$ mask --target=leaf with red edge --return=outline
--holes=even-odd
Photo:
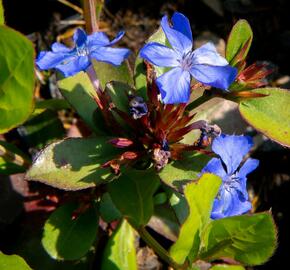
[[[249,124],[262,133],[271,139],[281,144],[282,145],[290,147],[290,112],[289,108],[290,100],[290,93],[288,90],[276,88],[264,88],[253,90],[253,93],[263,94],[268,95],[261,98],[245,99],[239,103],[239,110],[242,116]]]

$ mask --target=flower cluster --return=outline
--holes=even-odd
[[[97,32],[87,36],[87,34],[80,28],[75,31],[73,38],[75,46],[73,48],[69,48],[57,42],[52,45],[52,51],[42,51],[35,62],[40,70],[46,70],[54,68],[61,72],[65,77],[72,76],[81,71],[86,71],[91,64],[93,59],[115,65],[119,65],[129,56],[130,52],[128,49],[118,48],[111,48],[111,46],[118,42],[125,34],[123,31],[119,32],[116,38],[111,41],[109,39],[103,32]]]
[[[175,12],[170,23],[167,16],[162,17],[161,26],[171,47],[154,42],[147,43],[140,51],[140,55],[145,61],[147,76],[147,97],[146,101],[135,92],[128,94],[128,112],[123,111],[113,104],[109,94],[100,88],[97,78],[89,69],[93,59],[109,63],[113,65],[119,65],[129,56],[129,49],[110,48],[123,37],[124,32],[120,32],[112,41],[103,33],[99,32],[88,35],[81,29],[77,29],[73,37],[75,45],[72,49],[58,43],[52,44],[52,51],[41,52],[36,62],[37,66],[42,70],[54,68],[63,73],[65,77],[73,75],[80,71],[86,71],[96,89],[96,95],[95,99],[108,127],[114,127],[116,137],[108,142],[121,150],[121,154],[103,164],[103,167],[110,167],[115,174],[120,174],[120,166],[133,165],[137,167],[148,168],[152,163],[158,172],[171,160],[181,159],[184,151],[200,151],[206,153],[205,148],[211,143],[211,139],[215,138],[212,144],[212,149],[219,157],[211,159],[202,171],[213,173],[221,177],[223,181],[218,194],[214,201],[211,217],[215,219],[247,213],[251,208],[246,187],[247,174],[254,170],[258,165],[258,161],[254,159],[248,159],[241,165],[243,159],[253,145],[251,138],[244,136],[238,136],[220,135],[221,131],[218,126],[211,126],[205,121],[193,121],[194,116],[188,108],[192,88],[191,83],[192,76],[199,83],[219,89],[225,92],[229,89],[233,82],[257,85],[266,72],[257,73],[257,66],[252,66],[237,75],[237,69],[229,65],[226,59],[218,54],[213,44],[208,43],[193,51],[193,40],[189,21],[183,14]],[[183,137],[194,129],[198,129],[202,132],[200,138],[191,145],[182,142]],[[153,65],[172,68],[157,78]],[[126,125],[125,131],[117,119],[121,119]]]
[[[207,172],[213,173],[221,177],[223,181],[216,199],[215,198],[211,217],[214,219],[243,214],[249,211],[252,207],[249,201],[248,195],[246,187],[247,175],[251,172],[256,169],[259,164],[259,161],[255,159],[249,158],[241,165],[243,159],[253,145],[252,139],[248,136],[222,135],[216,138],[215,138],[212,144],[212,150],[220,157],[211,159],[202,171],[202,173]]]
[[[153,42],[147,44],[140,50],[140,56],[154,65],[164,67],[171,67],[172,69],[161,76],[156,81],[161,93],[162,98],[164,103],[168,104],[181,103],[188,103],[190,96],[190,78],[191,76],[201,83],[217,88],[226,90],[232,84],[236,77],[237,73],[237,69],[230,66],[226,59],[218,54],[215,47],[212,43],[208,43],[195,50],[192,50],[193,42],[189,20],[182,14],[177,12],[172,16],[172,28],[169,24],[167,16],[162,17],[161,26],[172,48]]]

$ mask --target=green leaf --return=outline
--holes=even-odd
[[[240,61],[245,59],[247,55],[252,42],[253,37],[253,33],[251,28],[249,24],[246,20],[239,20],[233,27],[227,42],[226,53],[226,58],[231,65],[235,65],[235,58],[243,48],[246,44],[248,42],[248,46],[244,52],[243,53],[242,57],[239,59]]]
[[[0,133],[3,133],[11,129],[24,122],[30,115],[33,109],[34,72],[34,50],[31,42],[25,37],[19,33],[5,26],[0,26],[0,74]]]
[[[129,270],[138,270],[137,265],[135,243],[134,245],[135,240],[134,231],[127,221],[124,219],[117,229],[110,238],[104,252],[101,269],[112,270],[120,270],[124,269]]]
[[[129,112],[129,100],[128,96],[135,93],[134,89],[133,89],[127,84],[120,82],[114,81],[110,81],[112,82],[107,83],[105,90],[109,95],[111,98],[113,104],[120,110],[124,112]],[[117,113],[113,112],[112,112],[115,118],[123,128],[127,130],[128,129],[128,125],[127,124]]]
[[[3,254],[0,250],[0,269],[7,270],[31,270],[31,269],[27,264],[24,259],[17,255],[7,255]]]
[[[189,208],[186,200],[182,194],[178,192],[168,188],[167,191],[167,192],[169,199],[170,204],[174,210],[180,224],[183,224],[186,219],[188,216],[189,212]]]
[[[77,209],[78,205],[75,203],[71,203],[62,206],[52,213],[48,220],[45,222],[42,244],[44,248],[51,257],[58,260],[76,260],[81,258],[88,252],[96,238],[98,227],[98,217],[93,206],[85,212],[79,215],[76,219],[72,219],[73,212]]]
[[[16,173],[25,172],[30,163],[30,161],[28,157],[14,145],[0,140],[0,174],[3,174],[8,175]]]
[[[220,265],[216,265],[210,268],[210,270],[244,270],[246,269],[242,266],[238,265],[232,265],[222,264],[218,264]]]
[[[173,209],[167,204],[164,204],[160,205],[155,205],[154,210],[154,214],[151,218],[148,225],[150,228],[154,230],[168,239],[172,241],[176,241],[179,230],[180,225],[175,214]]]
[[[103,124],[103,119],[99,116],[98,111],[98,106],[94,100],[94,96],[96,95],[95,91],[86,73],[81,72],[73,76],[58,81],[58,85],[60,90],[62,94],[71,105],[77,112],[80,116],[91,129],[93,131],[97,134],[105,135]],[[97,117],[99,117],[99,121],[98,122]]]
[[[114,81],[107,83],[105,91],[109,94],[114,105],[119,109],[125,112],[127,112],[129,109],[129,104],[128,95],[133,94],[134,90],[132,89],[130,85],[120,82]]]
[[[28,180],[35,180],[52,186],[58,188],[66,190],[78,190],[96,186],[101,183],[111,180],[113,177],[108,169],[101,168],[102,164],[109,160],[116,155],[119,151],[108,143],[109,137],[100,137],[98,138],[71,138],[56,142],[49,145],[41,152],[34,162],[32,167],[28,172],[26,176]]]
[[[275,88],[263,88],[254,90],[254,92],[261,93],[269,96],[259,98],[247,99],[240,102],[239,106],[239,110],[242,116],[249,124],[262,133],[271,139],[285,146],[290,147],[290,112],[289,108],[290,100],[290,92],[287,90]]]
[[[195,152],[192,152],[184,154],[184,158],[180,160],[174,161],[166,165],[159,174],[160,177],[165,184],[173,188],[177,189],[181,187],[188,182],[197,179],[203,167],[206,165],[210,158],[209,156]]]
[[[0,0],[0,25],[1,25],[5,23],[4,12],[3,3],[2,5],[2,0]]]
[[[110,194],[113,202],[120,211],[133,225],[138,226],[147,224],[149,220],[153,213],[153,195],[159,185],[159,178],[153,170],[140,171],[142,170],[131,170],[122,173],[120,177],[115,181],[109,183],[108,188]]]
[[[58,116],[57,112],[50,110],[46,110],[38,114],[34,115],[22,126],[18,127],[18,132],[27,146],[40,149],[46,145],[54,140],[63,138],[65,135],[65,131],[63,125]]]
[[[213,202],[218,192],[221,183],[221,179],[215,175],[206,173],[202,175],[198,182],[193,182],[187,185],[184,191],[185,197],[189,206],[189,214],[187,218],[181,228],[179,236],[177,240],[170,249],[170,254],[173,259],[179,264],[183,264],[187,258],[192,262],[196,257],[199,249],[201,233],[203,228],[209,221]]]
[[[203,247],[201,251],[200,258],[208,260],[212,260],[224,257],[230,258],[247,265],[257,265],[262,264],[268,260],[272,255],[277,245],[276,232],[275,226],[271,214],[267,213],[258,213],[260,214],[237,216],[231,217],[213,221],[206,228],[202,237],[202,245]]]
[[[134,86],[132,70],[131,72],[128,61],[124,61],[122,65],[118,66],[117,67],[110,64],[103,62],[95,61],[93,62],[94,68],[99,79],[102,87],[104,89],[107,83],[113,81],[115,81],[122,82],[131,86]]]
[[[115,220],[121,219],[122,215],[120,212],[113,203],[109,193],[107,191],[102,197],[100,202],[100,206],[99,211],[100,211],[100,215],[105,222],[109,223]]]
[[[46,100],[42,100],[36,101],[35,108],[38,109],[47,109],[56,111],[60,110],[67,109],[71,108],[67,101],[64,99],[48,99]]]

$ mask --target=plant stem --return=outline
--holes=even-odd
[[[17,154],[12,152],[5,148],[1,145],[0,146],[0,156],[2,157],[7,161],[15,164],[19,166],[22,166],[26,168],[29,168],[31,164],[31,162],[23,157]]]
[[[211,90],[205,90],[202,95],[189,104],[186,108],[187,111],[190,111],[196,108],[202,104],[206,102],[212,98],[215,97],[215,96]]]
[[[155,251],[158,256],[172,267],[175,269],[184,269],[184,265],[181,265],[177,263],[172,259],[167,251],[151,236],[143,226],[142,226],[137,229],[137,230],[141,238]]]
[[[97,19],[96,8],[96,0],[83,0],[84,17],[86,24],[86,30],[88,34],[94,33],[94,32],[98,31],[99,28]]]
[[[94,67],[92,63],[87,69],[86,72],[96,92],[96,95],[94,95],[94,98],[98,105],[101,110],[103,110],[103,105],[101,101],[102,93],[103,95],[101,87],[100,82],[94,69]]]

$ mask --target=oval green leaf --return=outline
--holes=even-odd
[[[271,214],[267,213],[258,213],[260,214],[237,216],[231,217],[213,221],[207,227],[202,237],[202,244],[203,248],[200,255],[200,259],[213,260],[223,257],[231,258],[246,265],[257,265],[262,264],[268,260],[273,254],[277,244],[276,231],[274,223]]]
[[[31,270],[31,269],[25,261],[24,259],[17,255],[7,255],[3,254],[0,250],[0,269],[7,270]]]
[[[0,26],[0,86],[0,133],[3,133],[11,129],[24,122],[29,116],[33,110],[34,72],[34,51],[32,43],[27,38],[11,28],[4,26]]]
[[[290,112],[289,108],[290,100],[290,92],[287,90],[276,88],[263,88],[254,90],[254,92],[264,94],[269,96],[260,98],[246,99],[240,102],[239,106],[239,110],[242,116],[249,124],[262,133],[271,139],[281,144],[282,145],[290,147]]]
[[[248,22],[247,21],[242,19],[237,22],[233,27],[227,42],[226,51],[226,57],[227,61],[231,64],[235,64],[235,58],[243,48],[246,44],[247,47],[243,54],[242,58],[238,59],[241,61],[245,59],[247,55],[251,45],[253,37],[253,33],[251,28]]]
[[[85,212],[79,215],[76,219],[72,219],[73,212],[79,207],[76,203],[71,203],[62,206],[52,213],[48,220],[45,222],[42,244],[44,248],[51,257],[58,260],[76,260],[82,257],[88,252],[96,238],[98,227],[98,217],[93,206]]]
[[[88,126],[91,130],[97,134],[105,134],[104,129],[102,125],[103,120],[101,117],[98,122],[95,116],[98,116],[97,111],[98,113],[98,106],[94,100],[94,96],[96,95],[95,91],[86,73],[80,72],[74,76],[63,79],[58,81],[58,86],[62,94]]]
[[[135,226],[138,226],[147,224],[153,213],[154,209],[153,199],[153,195],[159,185],[159,178],[153,170],[140,171],[142,170],[131,170],[123,173],[121,175],[116,181],[109,183],[108,188],[112,200],[115,205],[123,215],[125,217]]]
[[[54,187],[66,190],[78,190],[96,186],[97,185],[112,179],[112,175],[108,169],[101,168],[101,165],[113,158],[119,151],[108,143],[109,137],[100,137],[98,138],[73,138],[67,139],[50,144],[43,150],[40,153],[33,163],[33,165],[26,175],[27,179],[41,182]]]
[[[173,259],[179,264],[183,264],[187,258],[192,262],[194,261],[198,253],[199,248],[200,244],[200,239],[202,230],[209,221],[212,208],[213,201],[217,194],[221,183],[221,179],[217,176],[212,174],[206,173],[197,181],[191,183],[186,186],[184,191],[185,197],[189,206],[189,214],[187,218],[181,228],[177,241],[171,246],[170,250],[170,254]]]
[[[2,0],[0,0],[0,25],[4,24],[5,22],[4,15],[4,11],[3,7]]]
[[[167,185],[175,189],[177,189],[181,187],[188,182],[195,180],[199,177],[200,172],[207,163],[211,157],[206,155],[195,152],[185,153],[183,159],[175,161],[173,161],[165,166],[159,174],[162,181]]]
[[[120,66],[114,66],[110,64],[103,62],[95,61],[93,62],[94,66],[94,68],[99,79],[102,87],[104,89],[107,83],[112,81],[116,81],[124,83],[129,85],[132,86],[134,85],[133,78],[133,74],[130,68],[128,61],[125,60]]]
[[[110,238],[104,252],[101,269],[112,270],[122,269],[131,270],[138,270],[137,265],[135,243],[135,237],[133,228],[129,224],[126,220],[123,220],[121,224],[119,225],[117,229]]]

